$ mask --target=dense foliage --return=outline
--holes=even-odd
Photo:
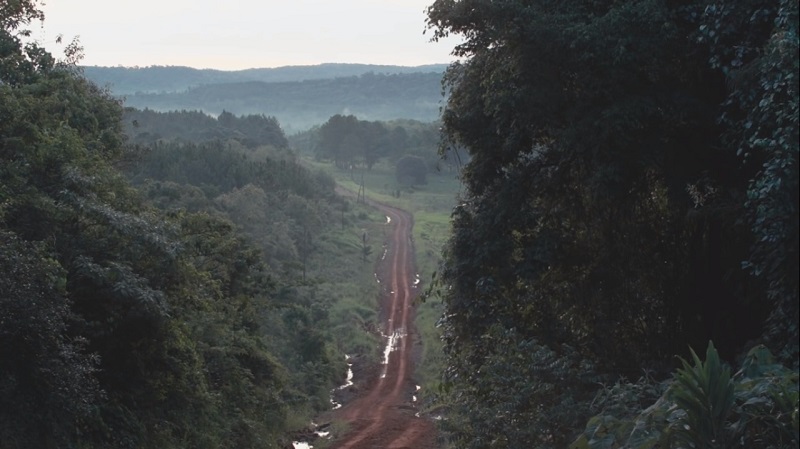
[[[352,115],[344,116],[338,114],[333,116],[318,129],[317,157],[332,160],[335,165],[340,168],[349,168],[355,164],[363,164],[370,168],[375,164],[380,157],[385,156],[394,150],[388,129],[379,122],[361,121]]]
[[[216,140],[235,140],[251,149],[260,146],[272,146],[278,148],[286,148],[289,144],[276,118],[259,115],[237,116],[224,110],[216,119],[199,111],[173,111],[161,113],[147,109],[141,110],[126,108],[124,116],[126,134],[130,136],[133,143],[145,145],[164,140],[174,140],[186,142],[200,142]]]
[[[345,226],[344,206],[335,195],[332,178],[303,169],[286,148],[286,138],[274,118],[223,113],[216,119],[197,113],[158,114],[151,111],[126,111],[110,94],[83,78],[74,63],[81,53],[76,43],[68,47],[67,61],[60,62],[35,44],[27,44],[24,28],[42,17],[35,1],[4,2],[0,7],[0,312],[0,448],[282,448],[291,426],[302,426],[313,411],[330,408],[329,390],[345,372],[344,356],[333,349],[328,313],[331,298],[319,298],[313,284],[302,280],[324,234],[334,213]],[[125,127],[137,145],[126,145]],[[208,127],[217,132],[207,137],[200,132]]]
[[[270,349],[288,372],[284,392],[290,404],[320,411],[329,406],[329,389],[344,370],[343,364],[333,362],[334,357],[345,358],[330,351],[331,339],[327,314],[331,303],[316,299],[313,286],[306,285],[305,280],[309,259],[318,249],[314,243],[326,229],[338,225],[334,208],[342,202],[333,194],[333,180],[320,173],[315,174],[301,167],[288,152],[275,151],[274,147],[246,148],[234,139],[226,142],[216,140],[197,143],[163,142],[149,147],[139,162],[126,171],[128,176],[141,190],[146,199],[171,215],[191,217],[199,233],[237,233],[247,245],[248,258],[236,258],[235,263],[249,266],[263,264],[268,275],[274,310],[252,311],[256,316],[251,317]],[[203,244],[204,264],[217,267],[217,257],[231,257],[225,248],[216,249]],[[161,114],[167,124],[176,114]],[[262,292],[256,288],[246,293],[256,296]]]
[[[396,166],[396,179],[399,185],[422,185],[427,183],[427,177],[428,169],[424,159],[418,156],[408,155],[398,159]]]
[[[452,90],[442,117],[446,139],[443,149],[464,148],[471,158],[462,174],[467,190],[453,214],[453,230],[441,276],[446,312],[443,322],[451,366],[445,376],[454,417],[446,424],[457,447],[566,447],[583,427],[599,384],[639,378],[644,370],[662,379],[674,368],[671,356],[714,342],[722,358],[732,361],[758,339],[779,353],[780,360],[796,368],[798,353],[798,155],[797,2],[787,1],[707,2],[699,1],[535,1],[436,0],[427,12],[434,39],[454,33],[466,38],[453,52],[465,61],[452,65],[444,79]],[[510,392],[524,392],[519,401]]]
[[[691,350],[692,363],[682,359],[682,367],[676,371],[672,379],[658,383],[651,378],[642,377],[637,383],[620,382],[599,392],[594,404],[600,413],[589,420],[585,430],[569,449],[608,449],[615,448],[647,449],[655,447],[758,448],[772,449],[796,447],[798,440],[798,372],[777,363],[768,349],[761,344],[752,348],[742,361],[742,368],[734,373],[721,361],[713,344],[709,343],[704,362]]]
[[[456,171],[462,162],[454,151],[448,151],[440,156],[438,150],[440,141],[439,122],[426,123],[410,120],[395,120],[387,122],[374,122],[361,120],[351,115],[346,116],[338,114],[331,117],[322,125],[294,135],[289,139],[293,147],[306,154],[313,155],[315,159],[331,161],[339,169],[352,171],[355,167],[366,167],[369,171],[379,160],[386,159],[395,170],[395,188],[426,184],[428,172]]]

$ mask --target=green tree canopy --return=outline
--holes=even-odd
[[[317,144],[317,156],[332,159],[339,168],[346,168],[354,164],[365,164],[369,169],[382,157],[387,155],[390,150],[389,132],[383,123],[377,122],[362,121],[351,115],[346,116],[338,115],[333,116],[316,131],[318,135]]]
[[[418,185],[427,184],[427,179],[428,169],[424,159],[420,157],[412,155],[408,155],[399,159],[396,164],[396,178],[398,183],[402,185]]]
[[[259,318],[273,308],[274,286],[259,251],[225,219],[205,213],[159,210],[148,204],[115,167],[131,159],[122,129],[123,108],[106,92],[84,79],[69,61],[60,62],[34,44],[24,44],[22,26],[42,17],[35,2],[15,1],[0,4],[0,190],[0,389],[0,446],[11,449],[37,447],[126,448],[189,447],[193,448],[256,447],[277,448],[286,424],[288,396],[286,370],[268,350]],[[284,180],[300,178],[284,169]],[[256,129],[270,122],[257,118]]]
[[[435,39],[458,33],[465,39],[453,52],[465,60],[453,64],[444,78],[450,93],[443,115],[445,148],[465,148],[471,157],[462,174],[467,189],[453,215],[453,231],[443,269],[446,341],[452,366],[448,374],[464,419],[452,421],[462,447],[516,447],[487,421],[487,415],[523,423],[532,416],[529,431],[532,447],[566,447],[572,427],[588,409],[595,381],[638,376],[644,366],[666,376],[671,356],[713,340],[723,356],[732,360],[749,340],[763,337],[765,319],[780,306],[779,326],[787,336],[796,331],[797,283],[781,273],[796,266],[785,257],[797,250],[797,195],[788,193],[797,182],[797,139],[796,76],[787,75],[797,65],[795,28],[786,24],[796,17],[796,5],[774,1],[731,3],[640,1],[583,1],[579,2],[438,0],[427,11]],[[556,395],[537,376],[552,367],[548,358],[532,362],[528,377],[488,376],[503,364],[517,367],[524,342],[532,339],[564,358],[575,351],[596,373],[588,379],[570,372],[571,412],[561,416]],[[785,126],[759,125],[757,133],[770,150],[752,158],[737,154],[742,129],[748,130],[745,104],[765,108]],[[493,390],[531,391],[527,405],[509,400],[495,402],[490,413],[471,412],[493,397]],[[752,276],[741,264],[752,256],[771,267],[769,276]],[[770,279],[782,288],[784,300],[770,299]],[[756,72],[759,89],[743,83]],[[787,353],[796,358],[796,344]]]

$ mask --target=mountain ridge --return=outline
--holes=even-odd
[[[215,117],[225,111],[238,115],[262,115],[275,117],[287,133],[300,132],[323,123],[336,114],[353,115],[362,120],[379,121],[406,119],[428,122],[437,120],[443,105],[442,80],[445,65],[406,67],[407,73],[397,73],[403,66],[346,65],[333,64],[323,66],[293,67],[278,71],[237,71],[221,77],[219,71],[206,71],[177,67],[152,67],[148,69],[118,69],[116,78],[131,85],[137,84],[145,88],[131,93],[115,86],[115,78],[100,71],[84,69],[86,77],[100,86],[107,86],[111,94],[122,100],[125,106],[162,112],[188,110],[200,111]],[[149,79],[160,80],[162,87],[167,84],[180,85],[181,89],[170,90],[154,88]],[[254,79],[260,76],[273,80]]]
[[[200,69],[184,66],[160,66],[134,67],[82,66],[85,77],[101,86],[107,87],[114,95],[127,95],[139,93],[171,93],[180,92],[200,85],[245,82],[245,81],[284,82],[331,79],[364,75],[368,73],[385,74],[432,73],[443,73],[449,64],[431,64],[415,66],[385,65],[352,63],[324,63],[315,65],[293,65],[270,68],[253,68],[238,70]]]

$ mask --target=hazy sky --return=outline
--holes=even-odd
[[[453,39],[432,44],[429,30],[425,36],[425,9],[433,0],[90,0],[45,0],[45,23],[39,39],[54,53],[59,51],[53,42],[60,33],[66,41],[78,35],[85,51],[84,65],[124,66],[175,65],[229,70],[290,65],[308,65],[328,62],[415,65],[452,62],[450,52],[457,41]]]

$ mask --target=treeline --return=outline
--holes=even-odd
[[[356,166],[363,166],[370,169],[383,158],[393,165],[406,156],[411,156],[421,159],[426,169],[435,172],[456,169],[463,161],[454,149],[449,148],[441,155],[439,154],[440,134],[439,129],[441,125],[438,121],[430,122],[422,122],[411,120],[371,121],[361,120],[354,116],[337,114],[331,117],[322,125],[293,135],[289,138],[292,147],[319,160],[331,161],[334,165],[342,169],[347,169]]]
[[[35,2],[21,1],[0,9],[0,302],[0,442],[1,448],[277,448],[287,444],[286,433],[317,411],[330,407],[329,389],[345,374],[343,347],[334,347],[329,317],[330,299],[320,295],[306,266],[317,255],[333,216],[337,227],[353,226],[355,218],[334,193],[331,178],[302,169],[281,147],[286,140],[272,119],[221,115],[216,121],[221,130],[246,136],[201,143],[184,129],[167,139],[168,131],[153,145],[127,145],[122,118],[161,130],[152,112],[124,111],[119,102],[80,75],[73,64],[80,49],[70,45],[65,63],[33,44],[23,44],[24,28],[42,17]],[[178,124],[205,120],[192,113],[161,116]]]
[[[383,158],[391,165],[402,165],[411,161],[406,174],[412,177],[445,171],[451,172],[464,162],[454,150],[448,150],[442,158],[438,152],[440,139],[438,122],[426,123],[410,120],[397,120],[386,122],[360,120],[353,116],[334,115],[324,125],[293,135],[287,140],[275,118],[254,115],[237,117],[225,111],[216,119],[198,111],[183,111],[159,112],[127,108],[123,120],[130,142],[147,147],[146,152],[172,155],[168,160],[162,157],[148,158],[138,168],[146,175],[136,175],[136,179],[171,179],[208,189],[215,185],[227,189],[244,185],[241,179],[282,179],[287,185],[296,181],[306,185],[303,176],[298,177],[286,163],[294,160],[296,151],[320,160],[330,161],[341,169],[363,167],[370,168]],[[246,160],[266,158],[266,160],[232,169],[230,158]],[[252,178],[252,172],[262,172],[264,167],[278,164],[279,169],[269,176]],[[189,142],[199,143],[216,139],[213,145],[174,145]],[[230,148],[238,148],[238,151],[226,151]],[[204,178],[210,175],[214,180]]]
[[[465,62],[452,66],[444,77],[451,93],[442,117],[447,144],[464,147],[472,158],[462,172],[466,190],[453,214],[453,235],[448,244],[439,289],[446,306],[443,322],[449,365],[443,386],[450,415],[443,424],[456,448],[786,448],[798,445],[798,3],[794,1],[642,1],[512,2],[436,0],[428,11],[428,22],[437,37],[459,34],[466,38],[454,51]]]
[[[216,116],[224,110],[240,115],[256,114],[276,117],[287,131],[295,132],[305,130],[325,122],[330,117],[337,114],[355,115],[364,119],[377,120],[411,119],[423,121],[433,121],[437,119],[442,101],[441,72],[393,74],[369,73],[361,75],[329,79],[314,79],[302,81],[267,82],[257,81],[233,82],[195,86],[181,92],[165,93],[138,93],[125,95],[125,106],[141,109],[147,108],[159,111],[188,110],[199,110]]]
[[[225,71],[210,69],[199,69],[177,66],[117,67],[86,66],[82,68],[88,79],[103,87],[108,85],[113,94],[118,96],[140,93],[159,93],[178,92],[201,85],[254,81],[269,82],[283,82],[338,78],[358,76],[368,73],[389,74],[414,73],[444,73],[447,64],[436,64],[413,67],[380,65],[328,63],[324,64],[304,66],[289,66],[273,68],[259,68],[231,71]]]
[[[281,149],[287,149],[288,141],[276,118],[262,115],[237,116],[225,110],[215,118],[198,111],[172,111],[160,113],[149,109],[139,110],[126,107],[124,117],[125,132],[130,138],[130,143],[146,145],[165,140],[173,140],[185,142],[199,142],[217,140],[223,141],[235,140],[247,147],[270,146]]]

